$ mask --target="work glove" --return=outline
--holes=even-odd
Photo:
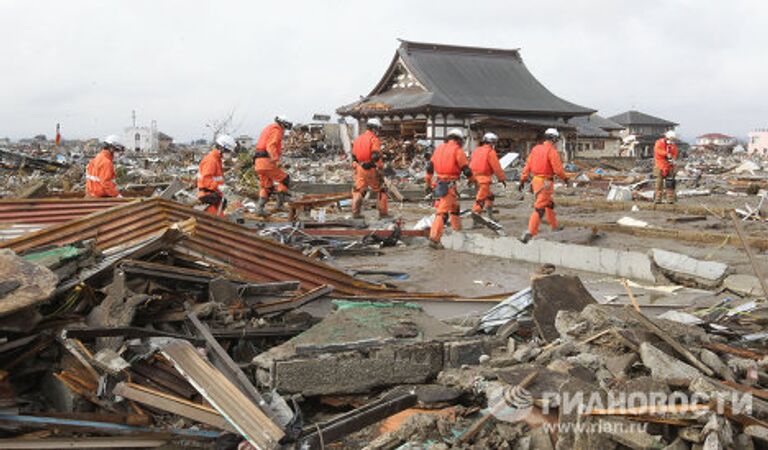
[[[426,184],[425,187],[425,193],[428,195],[433,193],[433,187],[428,184]]]
[[[220,192],[224,195],[231,191],[231,189],[228,185],[224,184],[223,184],[218,187],[218,188]]]
[[[567,176],[563,181],[566,186],[569,186],[570,179]]]
[[[525,187],[525,183],[524,182],[520,182],[518,185],[518,191],[522,193]]]
[[[500,182],[506,190],[507,187],[507,184],[505,180],[504,180]]]

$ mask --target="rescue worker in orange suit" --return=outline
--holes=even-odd
[[[473,176],[465,153],[462,147],[464,139],[464,133],[458,129],[450,129],[447,135],[446,142],[436,148],[427,166],[425,180],[427,193],[432,193],[437,200],[436,209],[436,215],[430,231],[429,242],[430,247],[437,249],[442,249],[441,239],[446,222],[450,221],[451,228],[457,231],[461,229],[460,207],[456,184],[462,174],[468,179]],[[433,179],[436,175],[436,182],[433,190]]]
[[[386,189],[383,185],[383,162],[381,156],[381,144],[377,134],[382,125],[380,119],[372,118],[366,121],[368,130],[357,137],[354,142],[352,151],[353,165],[355,172],[352,196],[352,209],[354,218],[362,218],[361,210],[365,193],[370,188],[377,197],[377,202],[379,218],[388,217],[388,201]]]
[[[470,166],[477,188],[476,201],[472,208],[473,213],[480,214],[484,211],[490,219],[493,219],[493,202],[495,198],[491,189],[491,185],[494,174],[499,182],[506,186],[506,177],[504,172],[501,167],[495,148],[498,138],[497,134],[491,133],[486,133],[481,140],[482,145],[474,150],[470,159]]]
[[[665,133],[665,136],[657,140],[654,147],[654,154],[655,164],[653,173],[655,177],[655,188],[654,203],[658,204],[661,203],[664,196],[664,191],[666,191],[666,200],[670,203],[675,203],[676,199],[676,168],[674,164],[678,157],[678,149],[675,142],[676,136],[675,132],[670,130]]]
[[[554,176],[560,177],[567,185],[568,179],[565,173],[557,148],[555,144],[559,138],[558,130],[549,127],[544,134],[544,141],[532,148],[525,165],[520,180],[519,189],[521,193],[530,175],[532,175],[531,188],[534,195],[534,210],[530,217],[527,231],[520,238],[521,242],[526,243],[534,236],[536,236],[543,217],[545,217],[553,231],[559,230],[554,208],[553,196],[554,192]]]
[[[225,194],[229,192],[229,188],[225,183],[223,175],[223,164],[222,160],[231,156],[237,145],[235,140],[230,135],[220,135],[215,139],[215,143],[212,149],[200,162],[197,181],[198,193],[197,197],[200,202],[208,205],[205,211],[211,214],[223,216],[227,205]]]
[[[260,191],[257,214],[262,216],[266,215],[265,207],[275,189],[277,183],[276,192],[277,200],[276,209],[281,210],[288,194],[290,182],[290,176],[283,171],[280,167],[283,137],[286,129],[290,130],[293,126],[284,115],[277,115],[273,122],[263,129],[257,142],[254,158],[254,168],[259,178]]]
[[[121,197],[114,180],[116,176],[113,161],[115,152],[126,150],[117,135],[109,135],[102,141],[101,150],[98,155],[89,162],[86,169],[86,197]]]

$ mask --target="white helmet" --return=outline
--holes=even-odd
[[[274,121],[283,127],[287,129],[291,129],[293,125],[292,122],[289,121],[287,116],[282,114],[280,114],[275,117]]]
[[[555,140],[556,140],[560,137],[558,130],[554,128],[548,128],[544,133],[545,138]]]
[[[380,128],[382,127],[382,123],[380,119],[376,118],[371,118],[366,121],[367,127],[372,128]]]
[[[229,135],[222,134],[216,137],[215,142],[218,147],[224,151],[235,151],[237,144],[234,138]]]
[[[105,137],[102,141],[103,146],[115,150],[124,150],[124,145],[123,145],[119,136],[113,134]]]
[[[457,128],[454,128],[447,131],[447,138],[455,137],[456,138],[463,140],[464,138],[464,134],[462,130]]]
[[[676,135],[675,131],[671,130],[670,130],[665,133],[665,138],[669,140],[672,140],[676,139]]]
[[[498,137],[495,133],[489,132],[487,134],[486,132],[482,138],[482,142],[490,143],[494,143],[498,142]]]

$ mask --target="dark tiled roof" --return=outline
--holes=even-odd
[[[678,124],[664,119],[653,116],[637,111],[632,110],[608,118],[610,120],[625,126],[640,125],[663,126],[677,126]]]
[[[402,41],[385,76],[367,98],[339,109],[339,113],[346,114],[358,112],[372,113],[370,106],[392,111],[403,111],[430,108],[434,110],[450,110],[507,114],[536,114],[552,116],[570,116],[591,114],[594,110],[571,103],[556,96],[545,87],[529,72],[517,50],[508,50],[452,46]],[[421,86],[390,89],[390,81],[401,62]]]

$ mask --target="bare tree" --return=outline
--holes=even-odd
[[[212,142],[221,134],[231,134],[236,132],[242,124],[242,122],[236,125],[233,124],[235,116],[235,110],[233,107],[226,116],[220,119],[209,120],[205,126],[211,130],[212,134]]]

